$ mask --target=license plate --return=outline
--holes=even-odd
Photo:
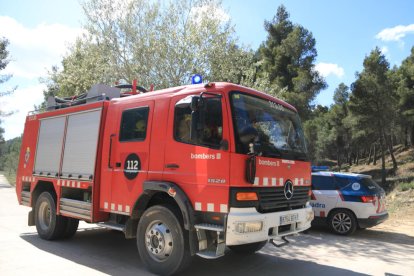
[[[297,215],[299,214],[295,213],[293,214],[285,215],[280,217],[280,225],[284,225],[292,223],[298,221],[299,216]]]

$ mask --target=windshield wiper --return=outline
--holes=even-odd
[[[263,152],[262,151],[263,156],[267,157],[278,158],[282,156],[281,153],[264,152]]]

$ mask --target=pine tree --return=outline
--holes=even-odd
[[[259,57],[261,66],[259,71],[259,75],[267,74],[270,82],[280,88],[285,88],[278,96],[284,99],[296,107],[303,119],[309,118],[311,111],[311,103],[319,92],[326,87],[326,83],[315,69],[314,63],[317,56],[317,52],[315,46],[316,42],[311,32],[300,25],[294,24],[289,20],[289,14],[283,5],[280,5],[273,20],[265,23],[265,28],[268,33],[267,40],[259,47]]]
[[[387,142],[386,136],[390,134],[390,127],[393,121],[396,105],[396,99],[394,90],[388,75],[389,69],[389,64],[385,57],[377,46],[364,60],[362,72],[358,74],[357,79],[352,85],[352,92],[349,103],[349,108],[355,120],[360,128],[365,128],[374,130],[375,136],[378,137],[381,152],[382,170],[382,184],[385,185],[386,178],[385,161],[385,153]],[[396,162],[393,167],[396,168]]]

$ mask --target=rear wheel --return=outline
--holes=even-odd
[[[355,232],[357,225],[355,217],[353,213],[349,211],[344,209],[339,209],[341,210],[336,210],[330,215],[328,220],[330,229],[335,233],[341,235],[349,235]]]
[[[62,236],[62,238],[70,238],[74,236],[75,235],[78,228],[79,222],[79,220],[77,219],[67,217],[67,218],[65,217],[66,221],[67,219],[66,226],[65,230]]]
[[[67,221],[65,217],[59,216],[56,213],[56,201],[55,197],[48,192],[43,192],[39,197],[36,202],[35,209],[35,223],[37,231],[39,235],[42,239],[48,240],[52,240],[61,238],[65,232]]]
[[[139,222],[137,230],[137,246],[141,259],[148,269],[155,274],[168,275],[177,273],[185,268],[191,258],[187,244],[187,240],[184,236],[185,233],[182,225],[179,220],[173,207],[165,205],[151,207],[145,211]]]
[[[263,242],[258,242],[254,243],[239,245],[229,246],[230,249],[234,252],[238,254],[244,255],[248,255],[253,254],[261,249],[266,245],[267,241],[261,241]]]

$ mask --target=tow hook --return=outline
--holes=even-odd
[[[284,241],[283,242],[277,243],[274,239],[270,239],[270,243],[271,243],[275,246],[280,248],[281,247],[285,246],[285,245],[289,244],[289,242],[286,237],[287,236],[284,236],[280,238]]]

